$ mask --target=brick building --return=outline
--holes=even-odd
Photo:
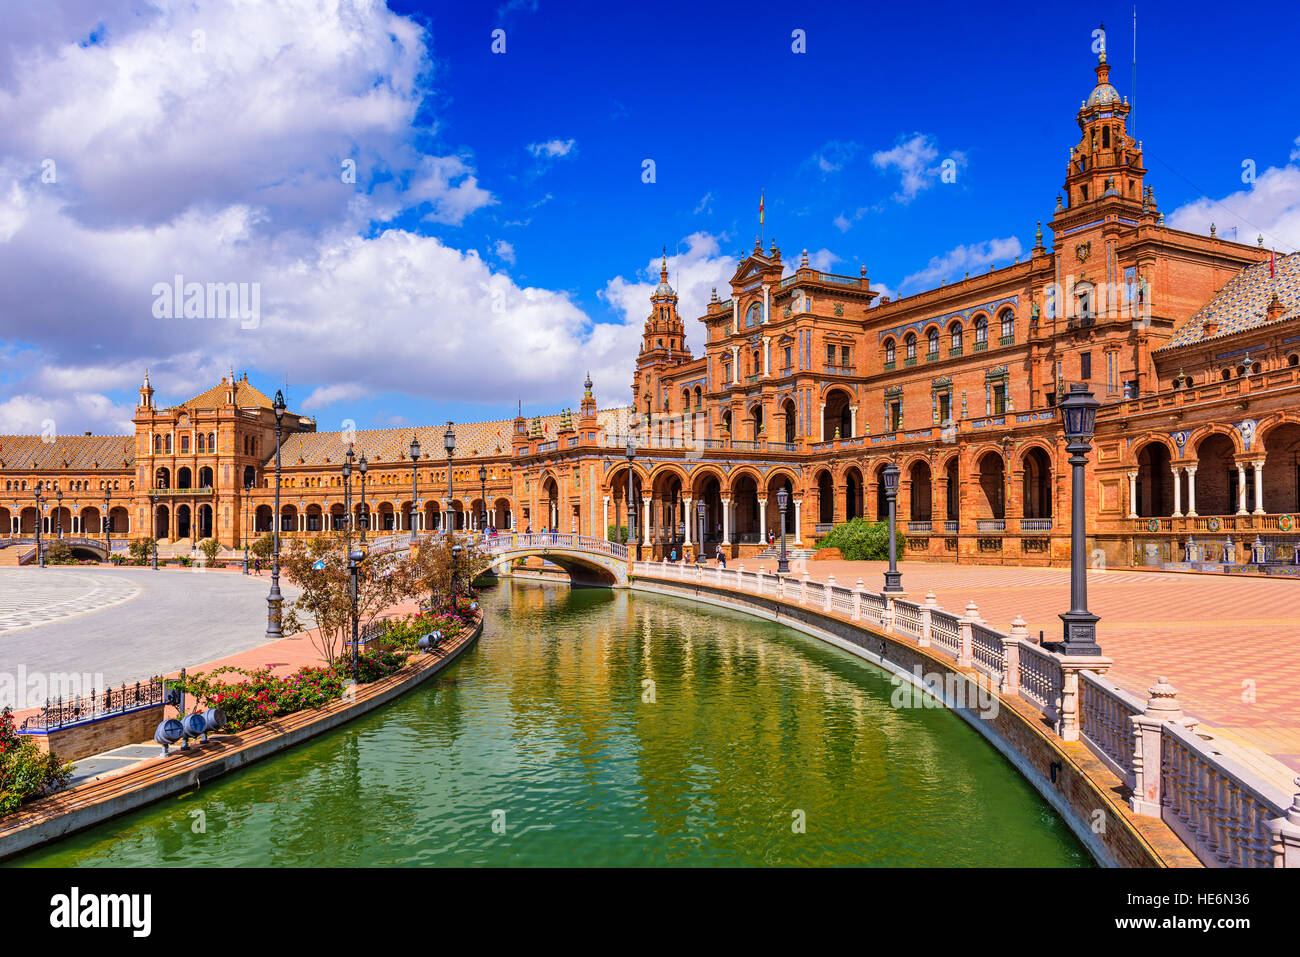
[[[1130,106],[1110,84],[1104,53],[1076,118],[1079,130],[1050,219],[1038,226],[1030,254],[1005,267],[893,301],[872,289],[865,265],[856,276],[815,271],[804,256],[788,274],[780,248],[755,246],[737,265],[727,299],[715,295],[701,318],[702,348],[694,354],[664,262],[636,356],[631,408],[596,410],[589,378],[578,412],[457,426],[450,495],[442,427],[321,434],[309,418],[285,415],[281,525],[287,535],[308,535],[343,520],[342,462],[349,445],[369,463],[366,511],[376,532],[444,527],[553,528],[598,536],[626,521],[630,467],[634,526],[653,555],[700,540],[739,555],[756,553],[780,521],[776,491],[791,493],[785,528],[798,548],[847,518],[886,514],[880,472],[889,461],[902,469],[898,507],[906,557],[1006,563],[1065,563],[1069,556],[1069,481],[1056,400],[1072,383],[1085,382],[1102,403],[1087,480],[1089,532],[1110,565],[1243,561],[1257,537],[1277,560],[1293,561],[1300,507],[1300,253],[1276,258],[1264,247],[1169,229],[1146,177],[1141,144],[1126,132]],[[45,532],[97,533],[107,503],[116,535],[150,534],[182,543],[211,534],[231,546],[272,524],[275,431],[270,399],[233,374],[191,401],[159,410],[146,374],[132,436],[0,437],[0,535],[26,540],[38,521],[33,492],[37,482],[64,492],[62,504],[45,497]],[[410,460],[411,437],[419,438],[420,459]],[[624,452],[630,435],[636,450],[631,467]]]

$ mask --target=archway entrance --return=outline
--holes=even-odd
[[[1169,517],[1172,513],[1173,489],[1173,476],[1169,451],[1161,442],[1152,442],[1142,448],[1138,456],[1137,497],[1137,514],[1141,517]],[[1201,492],[1198,486],[1198,499]]]
[[[823,416],[823,441],[832,441],[838,433],[839,438],[852,438],[851,415],[851,395],[840,389],[834,389],[826,394]]]
[[[929,465],[923,461],[917,461],[909,468],[910,498],[910,520],[923,522],[932,520],[931,471]]]
[[[1201,515],[1230,515],[1237,511],[1239,474],[1234,459],[1234,449],[1232,441],[1224,434],[1212,434],[1201,440],[1197,447],[1196,510]],[[1254,505],[1254,489],[1253,476],[1248,474],[1247,490],[1247,511],[1252,510]]]
[[[1024,518],[1052,518],[1052,485],[1050,461],[1046,452],[1041,448],[1036,447],[1029,450],[1023,460],[1023,476],[1022,493]]]
[[[1001,455],[995,452],[986,452],[979,461],[980,510],[983,514],[979,517],[997,520],[1005,520],[1005,466]]]

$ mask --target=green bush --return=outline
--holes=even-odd
[[[131,539],[129,547],[131,558],[136,565],[150,564],[156,539],[146,536]]]
[[[56,538],[45,548],[45,564],[50,565],[73,564],[75,560],[70,547],[63,541]]]
[[[24,802],[65,785],[73,773],[73,765],[60,763],[55,755],[43,753],[32,738],[18,734],[13,722],[11,707],[5,707],[0,713],[0,818],[12,812]]]
[[[873,523],[861,518],[854,518],[833,528],[829,534],[816,545],[816,549],[829,548],[838,548],[844,559],[857,561],[864,560],[885,560],[888,556],[888,523],[883,521]]]
[[[607,531],[607,539],[616,543],[626,544],[628,540],[628,530],[627,526],[621,525],[609,525]]]
[[[214,538],[210,537],[201,541],[198,546],[205,558],[205,567],[215,567],[217,563],[217,556],[221,549],[221,545],[219,541]]]

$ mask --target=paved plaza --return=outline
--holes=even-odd
[[[1091,571],[1088,576],[1089,609],[1100,616],[1097,633],[1104,654],[1115,661],[1108,677],[1145,700],[1157,676],[1165,676],[1177,688],[1183,709],[1227,739],[1265,752],[1250,763],[1288,792],[1300,767],[1300,624],[1295,613],[1300,599],[1300,581],[1278,579],[1121,570]],[[1047,642],[1063,637],[1059,614],[1069,608],[1069,569],[903,562],[899,565],[908,599],[920,602],[931,589],[944,610],[961,614],[970,600],[977,602],[980,616],[993,627],[1006,632],[1016,615],[1023,616],[1035,640],[1041,630]],[[822,580],[833,574],[838,584],[852,587],[860,576],[868,590],[881,589],[886,562],[811,561],[791,565],[795,575],[806,569],[811,578]],[[774,560],[746,561],[745,568],[774,570]]]
[[[266,597],[270,584],[269,574],[244,576],[237,572],[136,568],[25,567],[0,569],[0,673],[12,675],[90,674],[108,684],[127,683],[247,651],[265,643]],[[299,591],[281,580],[286,600],[296,597]],[[10,682],[0,682],[0,691],[12,690]]]

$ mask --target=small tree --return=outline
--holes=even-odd
[[[155,538],[143,536],[131,540],[129,546],[130,555],[134,564],[142,565],[149,563],[155,544]]]
[[[624,525],[609,525],[607,531],[609,541],[617,543],[626,544],[628,540],[628,528]]]
[[[456,586],[454,594],[463,595],[471,593],[470,582],[488,567],[489,559],[474,538],[450,534],[442,538],[421,542],[413,551],[402,585],[402,595],[420,600],[428,595],[434,607],[449,607],[453,596],[453,547],[461,545],[460,555],[455,561]]]
[[[74,560],[71,548],[62,540],[56,538],[49,543],[45,550],[45,564],[71,564]]]
[[[292,542],[288,548],[281,551],[280,564],[286,579],[301,589],[299,597],[284,604],[282,626],[285,635],[315,627],[314,646],[326,663],[335,663],[351,641],[352,599],[346,549],[348,541],[343,531]],[[404,595],[409,573],[404,566],[410,560],[391,553],[370,554],[358,564],[357,611],[359,629],[368,626],[380,612],[394,604]]]
[[[259,538],[250,545],[250,552],[252,557],[266,561],[270,560],[274,551],[274,537],[270,534],[266,534]]]
[[[217,556],[221,550],[221,545],[215,538],[211,537],[202,540],[199,544],[199,548],[205,558],[205,567],[214,567],[216,562]]]
[[[853,561],[870,560],[881,560],[888,557],[888,522],[870,522],[861,518],[854,518],[833,528],[824,539],[817,543],[816,549],[832,547],[838,549],[844,559]]]

